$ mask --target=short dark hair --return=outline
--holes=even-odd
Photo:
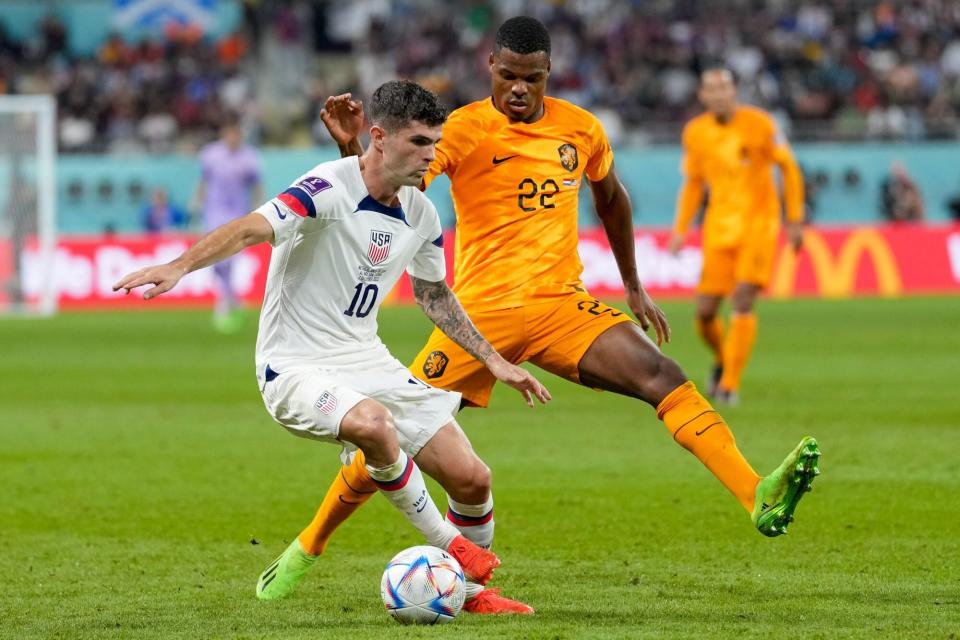
[[[551,51],[550,37],[546,28],[541,22],[534,18],[526,16],[518,16],[506,20],[499,28],[496,34],[495,49],[497,53],[504,48],[518,54],[529,54],[543,51],[549,58]]]
[[[441,125],[447,120],[447,110],[436,95],[419,85],[409,80],[393,80],[385,83],[376,89],[373,94],[370,109],[370,121],[389,131],[394,131],[404,128],[414,121],[420,122],[431,127]]]
[[[737,81],[736,76],[732,68],[723,62],[714,61],[710,61],[703,64],[700,71],[700,83],[703,84],[703,79],[707,73],[714,72],[724,72],[728,74],[735,85]]]

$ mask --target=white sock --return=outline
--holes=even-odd
[[[396,462],[386,467],[377,469],[367,465],[367,469],[382,494],[423,534],[430,545],[446,550],[459,532],[454,526],[444,520],[427,490],[422,474],[411,458],[401,451]]]
[[[445,519],[459,530],[462,535],[478,546],[489,549],[492,545],[494,534],[495,523],[493,517],[493,500],[492,492],[484,503],[477,505],[468,505],[454,501],[448,494],[448,511]]]
[[[470,600],[474,598],[484,591],[485,587],[477,583],[467,580],[465,586],[465,600]]]

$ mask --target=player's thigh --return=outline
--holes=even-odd
[[[413,375],[436,387],[460,392],[467,404],[482,407],[487,406],[492,389],[496,380],[483,363],[468,353],[438,329],[435,329],[425,345],[414,359],[409,368]],[[470,317],[482,335],[508,360],[514,360],[520,351],[516,346],[522,339],[519,320],[514,318],[519,312],[514,309],[495,312],[472,313]]]
[[[654,342],[634,323],[624,323],[610,328],[596,339],[581,359],[579,367],[581,383],[594,388],[611,391],[643,400],[656,406],[672,391],[686,381],[686,377],[676,362],[664,356]]]
[[[448,424],[459,408],[461,397],[459,393],[436,388],[410,375],[409,370],[393,358],[391,363],[383,363],[364,371],[354,371],[344,375],[345,380],[353,387],[358,389],[387,408],[392,417],[400,447],[409,455],[416,456],[444,425]]]
[[[579,363],[584,355],[597,338],[612,327],[621,324],[634,324],[629,315],[596,299],[584,290],[567,296],[556,303],[533,305],[527,308],[526,332],[529,337],[523,358],[550,372],[574,382],[580,382]]]
[[[454,419],[439,429],[414,458],[421,469],[433,478],[458,502],[481,502],[489,494],[491,479],[490,470],[475,452],[468,438]]]
[[[265,406],[275,421],[297,436],[334,443],[339,443],[341,421],[351,410],[367,398],[363,393],[345,384],[329,373],[311,369],[293,369],[282,372],[263,386],[262,395]]]
[[[704,246],[703,251],[703,262],[700,281],[696,289],[698,294],[709,296],[724,297],[733,290],[736,280],[737,250],[733,248],[719,248]]]

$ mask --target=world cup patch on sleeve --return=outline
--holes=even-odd
[[[332,184],[325,179],[315,176],[309,176],[298,182],[296,186],[300,187],[310,195],[314,196],[327,189],[332,188]]]

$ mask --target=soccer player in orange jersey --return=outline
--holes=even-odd
[[[738,104],[732,73],[724,68],[712,68],[702,72],[699,96],[707,111],[687,124],[683,133],[683,171],[685,178],[678,200],[671,250],[675,254],[682,246],[688,227],[702,203],[705,191],[709,191],[709,200],[703,224],[703,264],[696,304],[696,325],[698,332],[716,357],[708,392],[721,402],[731,405],[737,403],[741,376],[752,350],[757,330],[754,308],[757,296],[769,281],[777,248],[781,210],[773,169],[775,165],[782,171],[788,235],[794,250],[798,250],[802,241],[803,199],[802,177],[789,146],[770,115],[758,108]],[[726,335],[718,312],[723,299],[731,297],[732,313]]]
[[[799,500],[817,472],[819,452],[815,439],[805,437],[772,474],[760,478],[740,453],[730,429],[674,361],[664,356],[656,345],[670,338],[666,318],[641,287],[635,262],[631,202],[613,167],[613,154],[600,122],[592,114],[566,101],[544,96],[550,69],[550,38],[543,25],[531,17],[508,19],[497,31],[495,50],[490,55],[492,97],[455,110],[446,123],[424,181],[424,189],[440,172],[449,175],[457,218],[454,289],[476,325],[504,357],[515,363],[529,362],[576,383],[637,398],[652,405],[676,442],[696,456],[733,494],[764,536],[784,534]],[[449,497],[448,519],[476,544],[489,547],[493,539],[493,506],[489,469],[473,450],[463,431],[442,429],[421,450],[416,463],[443,486]],[[625,314],[594,299],[583,287],[577,248],[577,196],[582,181],[586,179],[624,281],[627,303],[640,325]],[[495,381],[444,333],[435,331],[410,367],[413,374],[436,386],[461,392],[467,405],[485,407]],[[314,519],[298,536],[309,564],[322,552],[336,527],[376,491],[361,460],[340,470]],[[322,118],[344,154],[361,153],[358,134],[363,124],[362,106],[347,94],[328,99]],[[475,586],[468,588],[467,611],[477,613],[533,613],[528,606]],[[271,593],[268,597],[284,597],[297,581],[287,580],[284,592]],[[643,332],[651,325],[656,332],[656,343]]]

